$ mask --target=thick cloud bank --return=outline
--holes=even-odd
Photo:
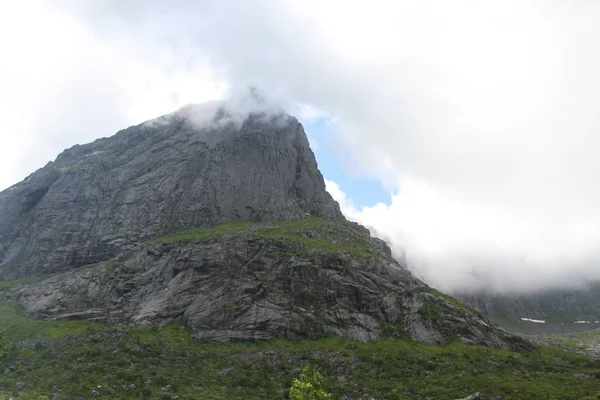
[[[346,199],[345,212],[387,238],[420,276],[444,290],[486,288],[503,291],[578,285],[587,280],[600,278],[600,185],[597,180],[600,115],[600,5],[594,2],[522,1],[378,1],[368,2],[336,1],[105,1],[61,0],[27,4],[7,3],[0,6],[0,42],[8,55],[0,67],[0,104],[7,111],[0,116],[3,128],[0,187],[12,183],[68,145],[112,133],[118,128],[194,103],[220,98],[231,88],[255,85],[287,109],[318,110],[336,121],[335,141],[344,164],[350,164],[363,175],[380,180],[392,194],[391,204],[360,209]],[[341,191],[330,182],[330,190],[341,200]]]

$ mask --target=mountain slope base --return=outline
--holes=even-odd
[[[264,223],[237,221],[213,227],[192,229],[148,241],[111,260],[48,277],[40,281],[3,290],[0,296],[23,307],[26,314],[44,319],[80,319],[110,323],[132,323],[136,325],[162,325],[173,322],[182,322],[195,331],[197,340],[216,343],[243,340],[266,340],[276,338],[300,339],[322,334],[331,334],[364,342],[379,340],[382,335],[409,336],[422,343],[431,345],[444,344],[456,339],[471,344],[481,344],[501,348],[528,348],[528,343],[495,326],[473,309],[430,288],[415,278],[392,258],[390,250],[384,242],[371,237],[366,229],[357,224],[344,221],[331,221],[311,217],[306,219]]]
[[[15,345],[7,362],[8,369],[0,378],[0,394],[25,400],[57,397],[66,400],[90,397],[132,399],[277,399],[285,397],[288,389],[304,365],[312,365],[325,376],[325,388],[337,398],[418,399],[428,397],[441,400],[460,398],[479,390],[489,398],[496,396],[512,400],[547,399],[585,399],[597,393],[600,362],[587,357],[545,347],[519,353],[455,342],[445,346],[425,346],[404,337],[365,344],[333,337],[296,341],[278,340],[258,343],[204,344],[190,337],[193,332],[176,323],[160,328],[109,326],[80,321],[46,321],[32,320],[23,316],[10,306],[0,305],[0,329],[6,329],[9,338]]]

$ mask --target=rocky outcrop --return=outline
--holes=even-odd
[[[82,319],[113,323],[158,325],[180,320],[196,331],[195,337],[205,342],[225,342],[235,340],[259,340],[280,337],[294,339],[329,333],[366,342],[377,340],[383,335],[408,335],[425,344],[442,344],[457,338],[467,343],[506,348],[527,345],[491,323],[473,309],[443,297],[415,278],[392,258],[388,247],[382,241],[370,237],[367,230],[354,223],[311,218],[300,221],[287,221],[271,224],[233,224],[181,233],[144,244],[112,260],[54,276],[37,283],[13,288],[3,293],[4,297],[20,304],[28,315],[46,319]]]
[[[486,397],[482,394],[478,392],[475,393],[466,397],[462,399],[456,399],[459,400],[486,400]]]
[[[241,115],[216,106],[208,115],[205,107],[187,107],[174,114],[121,131],[114,136],[64,151],[57,159],[18,184],[0,193],[0,262],[0,299],[18,303],[27,315],[45,319],[79,319],[153,326],[180,320],[195,331],[196,339],[208,342],[269,339],[279,337],[292,339],[331,334],[367,342],[387,336],[407,335],[423,343],[434,345],[455,340],[504,348],[523,348],[529,345],[492,324],[481,313],[428,287],[392,258],[386,243],[371,237],[365,227],[345,221],[337,203],[328,194],[302,126],[294,118],[280,112],[262,111]],[[29,285],[14,285],[6,280],[30,276]]]
[[[207,110],[199,106],[189,106],[174,114],[128,128],[109,138],[100,139],[90,144],[74,146],[60,154],[56,159],[21,182],[0,193],[0,280],[70,269],[106,260],[129,248],[133,244],[160,235],[190,227],[212,225],[238,219],[275,220],[301,218],[308,214],[328,219],[343,218],[338,206],[327,192],[302,126],[296,119],[280,112],[252,114],[242,120],[230,119],[225,108],[217,108],[211,118],[198,119]]]

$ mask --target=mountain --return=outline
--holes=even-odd
[[[456,294],[458,298],[479,309],[487,316],[493,318],[505,318],[516,321],[526,318],[562,323],[573,323],[578,320],[593,323],[600,320],[600,282],[591,282],[587,287],[569,290],[563,289],[549,289],[531,293],[515,294],[496,294],[484,292]]]
[[[250,116],[240,125],[222,113],[202,125],[193,120],[207,111],[205,107],[185,107],[180,112],[121,131],[111,138],[104,138],[87,145],[77,145],[61,153],[56,159],[21,182],[0,193],[0,278],[5,279],[50,273],[108,260],[136,243],[161,235],[191,227],[213,225],[239,219],[276,220],[301,218],[308,214],[327,219],[343,219],[338,206],[324,188],[324,183],[302,127],[297,120],[284,114]]]
[[[22,307],[26,315],[44,319],[81,319],[111,323],[154,325],[182,322],[195,331],[196,339],[208,342],[268,339],[278,337],[294,339],[329,334],[368,342],[387,336],[409,336],[424,344],[443,344],[456,339],[501,348],[523,348],[529,344],[494,325],[479,312],[427,286],[392,258],[389,247],[362,226],[345,220],[336,202],[328,194],[302,125],[294,118],[278,110],[236,111],[226,104],[209,106],[188,106],[175,113],[124,130],[111,137],[63,151],[56,160],[0,194],[0,296]]]

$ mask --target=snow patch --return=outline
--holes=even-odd
[[[527,321],[530,322],[543,324],[547,322],[543,320],[538,320],[529,318],[525,318],[521,317],[522,322],[523,321]]]

